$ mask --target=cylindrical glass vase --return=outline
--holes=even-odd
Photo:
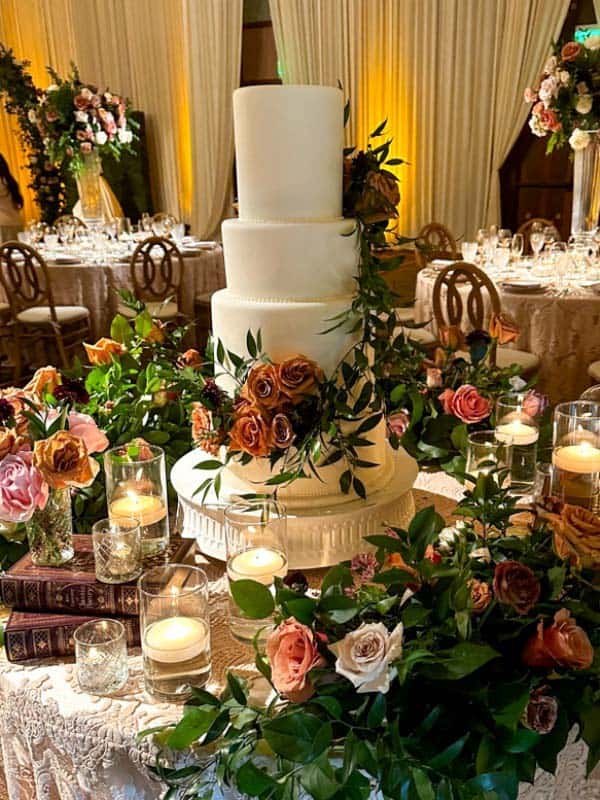
[[[600,512],[600,403],[585,401],[576,401],[557,405],[554,412],[552,461],[554,469],[554,490],[561,500],[569,504],[581,506],[596,513]]]
[[[108,519],[104,519],[95,523],[92,529],[92,534],[96,579],[102,583],[117,584],[133,581],[139,577],[142,571],[142,550],[139,524],[137,520],[131,520],[124,524],[118,525]]]
[[[76,182],[81,208],[81,215],[86,223],[101,223],[103,219],[103,210],[101,177],[102,171],[101,160],[97,152],[93,151],[83,156],[83,164],[76,176]]]
[[[38,566],[59,566],[71,560],[74,554],[73,541],[72,507],[70,489],[51,489],[44,509],[37,509],[31,518],[26,524],[26,529],[32,562]]]
[[[510,474],[512,455],[512,440],[507,435],[500,439],[494,430],[472,432],[468,437],[467,446],[466,473],[475,480],[482,474],[488,474],[502,470],[507,470]],[[470,490],[474,486],[472,481],[468,480],[464,483]],[[510,485],[510,475],[504,481],[505,486]]]
[[[139,522],[144,556],[154,555],[165,550],[169,540],[169,527],[165,452],[159,447],[134,442],[111,449],[104,455],[108,511],[110,520],[117,525],[127,524],[134,520]]]
[[[511,470],[511,493],[515,495],[530,495],[534,486],[537,457],[537,445],[539,437],[539,432],[537,420],[525,412],[523,406],[525,395],[517,393],[508,393],[500,396],[497,401],[496,408],[496,425],[495,432],[498,439],[512,444]]]
[[[148,692],[158,699],[165,701],[185,700],[190,696],[192,687],[201,688],[208,682],[211,670],[211,657],[208,578],[199,567],[177,564],[151,568],[141,576],[138,583],[140,606],[140,625],[145,682]]]

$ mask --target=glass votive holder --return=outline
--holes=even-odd
[[[125,627],[121,622],[111,619],[90,620],[77,628],[74,633],[77,678],[80,689],[85,692],[98,695],[110,695],[121,689],[128,680],[128,671],[126,635]]]
[[[510,485],[510,474],[512,455],[512,442],[508,436],[499,439],[495,430],[475,431],[468,436],[467,445],[466,473],[476,480],[481,474],[489,474],[494,471],[503,470],[508,470],[509,474],[503,482],[504,487]],[[473,488],[473,483],[467,479],[466,484],[467,488]]]
[[[141,534],[142,549],[144,556],[157,554],[165,550],[169,541],[169,525],[165,457],[163,448],[135,441],[109,450],[104,457],[108,511],[110,521],[118,525],[123,525],[134,519],[138,521]]]
[[[554,466],[556,494],[566,503],[581,506],[596,513],[600,510],[600,403],[582,400],[557,405],[554,412],[552,462]]]
[[[529,495],[533,488],[537,458],[537,445],[539,437],[539,428],[536,419],[524,410],[524,402],[526,395],[519,393],[506,393],[499,396],[496,405],[496,436],[499,440],[509,442],[512,446],[511,469],[511,494],[518,495]]]
[[[226,507],[224,513],[230,605],[230,628],[232,635],[245,642],[252,641],[257,634],[264,639],[273,628],[272,618],[251,619],[239,607],[232,596],[231,587],[234,582],[241,580],[254,580],[274,591],[275,577],[286,577],[288,565],[286,538],[287,516],[285,506],[271,499],[258,498],[238,501]]]
[[[208,682],[211,671],[211,656],[208,578],[199,567],[177,564],[150,568],[141,576],[138,583],[140,606],[140,623],[144,676],[146,688],[151,695],[162,701],[186,700],[191,694],[192,687],[201,688]]]
[[[136,580],[142,572],[142,552],[140,528],[137,520],[133,519],[116,523],[107,518],[93,524],[92,533],[96,580],[104,583],[115,584]]]

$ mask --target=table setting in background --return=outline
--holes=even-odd
[[[117,312],[120,300],[118,296],[119,289],[131,288],[130,260],[137,245],[152,235],[170,235],[184,257],[185,279],[185,290],[182,294],[182,313],[190,320],[194,315],[194,299],[197,295],[217,290],[225,285],[222,245],[213,241],[204,241],[185,233],[183,224],[168,224],[153,222],[147,214],[138,226],[132,226],[128,219],[122,218],[103,223],[92,223],[87,227],[64,223],[51,227],[35,223],[19,234],[19,240],[38,249],[49,267],[55,304],[79,305],[89,309],[92,334],[96,339],[108,333],[111,320]]]
[[[520,331],[518,346],[540,357],[539,384],[555,403],[579,396],[588,385],[587,366],[600,358],[600,336],[594,335],[600,323],[600,263],[597,236],[591,233],[572,236],[569,243],[560,242],[556,228],[543,228],[530,234],[533,256],[523,256],[525,242],[523,234],[515,234],[495,227],[479,230],[477,242],[462,241],[461,248],[463,260],[481,266],[497,286],[503,308],[515,321]],[[432,262],[417,275],[415,317],[419,323],[430,322],[431,332],[436,333],[432,307],[433,289],[438,272],[453,262],[442,260]]]

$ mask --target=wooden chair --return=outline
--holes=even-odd
[[[179,223],[178,218],[174,215],[170,213],[166,212],[156,212],[152,217],[152,223],[167,223],[171,228],[175,225]]]
[[[133,292],[137,299],[143,301],[152,317],[164,321],[171,321],[181,316],[182,294],[184,263],[181,253],[173,242],[163,237],[152,236],[140,243],[136,248],[130,260],[130,274]],[[135,314],[130,308],[120,305],[118,312],[131,319]]]
[[[458,261],[440,271],[434,283],[432,301],[434,317],[438,329],[446,325],[453,325],[464,329],[464,323],[468,320],[470,330],[486,330],[490,315],[487,311],[484,294],[488,295],[491,314],[495,315],[501,313],[501,303],[499,294],[493,282],[485,272],[474,265],[463,261]],[[523,351],[501,346],[497,350],[494,346],[489,353],[490,364],[502,368],[515,364],[520,366],[524,375],[531,375],[539,365],[539,358],[533,354]],[[469,359],[469,354],[458,351],[457,356]],[[465,285],[470,284],[466,298],[464,296]]]
[[[522,234],[524,238],[524,253],[529,254],[533,253],[530,242],[530,236],[532,228],[537,222],[544,227],[553,226],[553,221],[543,218],[531,218],[524,223],[518,228],[517,233]]]
[[[64,369],[70,366],[69,355],[81,347],[83,341],[90,338],[90,311],[85,307],[73,305],[55,305],[52,291],[50,275],[46,262],[36,250],[28,245],[13,241],[0,245],[0,281],[9,300],[11,319],[9,324],[12,334],[16,379],[20,378],[23,371],[24,345],[41,343],[45,352],[52,344]],[[42,363],[48,363],[54,355],[44,352]]]
[[[54,227],[57,227],[62,224],[68,224],[74,226],[75,228],[86,229],[87,227],[86,223],[80,218],[72,214],[63,214],[56,219],[53,224]]]
[[[431,222],[423,227],[417,236],[416,241],[416,256],[419,267],[423,268],[430,262],[435,259],[452,260],[459,260],[460,256],[455,238],[447,227],[439,223]]]

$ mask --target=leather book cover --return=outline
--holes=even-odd
[[[33,565],[29,552],[0,577],[0,594],[5,606],[26,611],[57,612],[92,614],[103,616],[136,616],[139,611],[137,581],[120,584],[108,584],[97,581],[95,577],[93,548],[91,535],[74,535],[75,557],[68,563],[60,567],[42,567]],[[144,560],[144,569],[170,562],[177,563],[184,561],[192,545],[191,541],[172,536],[166,551],[161,554]]]
[[[36,659],[74,656],[75,648],[73,634],[78,626],[88,621],[101,618],[92,616],[12,611],[7,622],[4,632],[4,642],[8,660],[14,663]],[[128,648],[139,646],[140,640],[139,621],[135,616],[121,619],[126,628]]]

